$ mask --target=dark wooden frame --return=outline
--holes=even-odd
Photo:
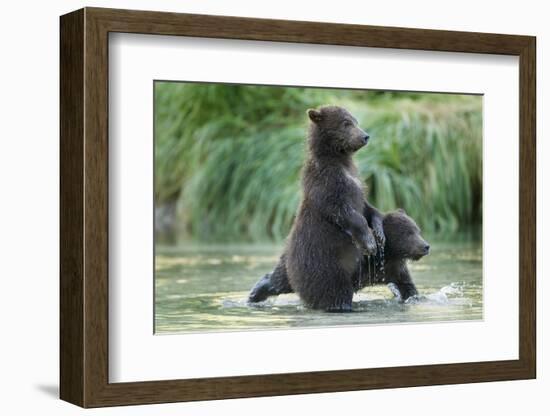
[[[91,8],[85,8],[60,17],[60,55],[61,77],[60,104],[61,160],[60,197],[61,213],[60,224],[60,395],[63,400],[85,407],[90,407],[325,392],[536,378],[536,236],[535,117],[536,95],[535,85],[536,39],[528,36],[444,31],[199,15]],[[357,46],[510,55],[519,56],[520,74],[520,142],[520,194],[519,335],[519,360],[280,374],[126,383],[108,383],[108,36],[109,32],[117,32]]]

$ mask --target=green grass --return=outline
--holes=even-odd
[[[280,240],[288,234],[300,197],[299,174],[305,155],[305,138],[307,126],[306,108],[326,104],[342,105],[352,112],[372,137],[369,146],[356,154],[356,162],[368,187],[368,199],[384,211],[402,207],[428,232],[454,233],[480,226],[482,202],[482,132],[481,97],[443,94],[390,93],[320,89],[156,82],[155,87],[155,200],[157,206],[170,203],[176,204],[176,221],[173,227],[190,238],[204,240],[260,241],[269,239]]]

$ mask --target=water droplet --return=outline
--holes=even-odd
[[[385,259],[384,246],[380,247],[380,248],[378,252],[378,266],[376,271],[377,273],[376,278],[377,276],[377,280],[385,281]],[[380,272],[380,279],[378,279],[379,275],[378,272]]]

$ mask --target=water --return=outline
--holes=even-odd
[[[156,252],[155,305],[155,334],[194,332],[232,331],[329,326],[478,320],[482,319],[482,258],[480,241],[432,243],[432,253],[418,262],[410,262],[409,266],[420,295],[404,303],[398,303],[385,285],[365,288],[354,296],[354,313],[328,313],[310,310],[302,306],[298,297],[293,294],[283,295],[253,306],[247,304],[246,300],[250,289],[259,278],[274,268],[281,250],[281,246],[237,245],[211,245],[157,246]]]

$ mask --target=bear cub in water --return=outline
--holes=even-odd
[[[282,259],[290,288],[297,293],[308,307],[333,311],[351,311],[355,282],[360,280],[364,254],[375,255],[378,241],[383,242],[382,216],[366,202],[363,187],[352,159],[353,154],[367,144],[369,135],[358,126],[357,120],[345,109],[335,106],[324,106],[317,110],[308,110],[310,125],[308,137],[308,156],[302,171],[302,200],[287,243],[286,252]]]
[[[372,266],[367,254],[362,258],[361,271],[353,281],[353,287],[354,293],[367,286],[378,284],[387,284],[398,300],[404,301],[413,296],[417,295],[417,290],[410,274],[407,264],[407,260],[418,260],[428,254],[431,246],[422,238],[420,230],[412,218],[407,215],[404,210],[399,209],[383,216],[383,231],[386,236],[383,253],[383,258],[378,252],[376,265]],[[267,274],[256,283],[249,296],[249,302],[260,302],[265,300],[269,297],[281,294],[294,292],[289,282],[286,267],[286,251],[272,272]]]

